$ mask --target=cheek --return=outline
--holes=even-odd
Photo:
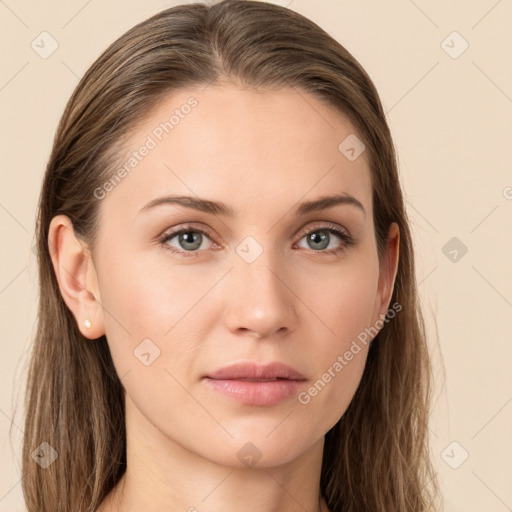
[[[105,319],[111,328],[116,323],[122,323],[126,330],[139,335],[161,337],[171,328],[178,318],[182,317],[204,290],[205,286],[201,284],[199,279],[188,279],[188,275],[178,267],[174,269],[164,268],[154,262],[147,259],[134,257],[123,259],[119,258],[113,264],[104,281],[102,289],[103,307],[112,313],[111,317]]]
[[[323,368],[311,385],[298,396],[299,403],[310,410],[311,415],[321,419],[323,433],[329,431],[339,420],[345,412],[353,398],[361,379],[364,369],[369,346],[362,343],[355,342],[333,357],[329,364]]]
[[[141,362],[136,359],[138,352],[157,354],[156,366],[166,365],[170,367],[179,366],[197,348],[198,340],[204,339],[204,329],[215,316],[208,308],[204,308],[204,296],[219,277],[207,275],[199,279],[197,273],[192,274],[189,269],[193,266],[170,268],[170,264],[163,265],[140,257],[120,258],[104,260],[110,262],[109,269],[104,272],[101,284],[101,295],[106,333],[111,353],[120,376],[133,368],[139,368]],[[173,340],[171,354],[169,342]]]
[[[309,355],[315,369],[315,379],[299,398],[299,402],[322,416],[324,427],[329,429],[338,421],[348,406],[359,384],[365,365],[372,333],[374,308],[378,283],[378,262],[369,259],[365,261],[361,260],[356,264],[341,268],[335,279],[331,278],[322,280],[323,287],[316,289],[315,293],[310,293],[306,301],[323,325],[317,332],[318,336],[315,341],[318,348]]]
[[[378,262],[370,257],[354,259],[345,266],[340,265],[339,270],[323,276],[316,276],[316,287],[309,278],[304,281],[303,295],[305,301],[324,326],[321,331],[326,336],[321,342],[323,363],[325,364],[341,351],[346,350],[352,340],[372,325],[377,294],[378,282]],[[307,294],[306,289],[310,290]]]

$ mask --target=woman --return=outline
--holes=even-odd
[[[29,511],[248,511],[432,511],[438,493],[428,451],[430,368],[423,321],[415,290],[414,255],[391,136],[374,84],[350,53],[312,22],[290,10],[261,2],[226,0],[213,5],[191,4],[167,9],[134,27],[112,44],[87,71],[69,101],[58,128],[42,188],[37,229],[40,282],[39,322],[28,380],[22,486]]]

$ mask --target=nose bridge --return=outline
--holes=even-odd
[[[267,336],[283,328],[293,329],[293,325],[296,319],[293,293],[288,289],[279,259],[273,250],[264,246],[252,237],[248,237],[236,247],[236,251],[233,270],[230,276],[227,307],[229,312],[227,316],[231,329],[245,329],[256,332],[261,336]]]

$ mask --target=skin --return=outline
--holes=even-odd
[[[399,237],[397,224],[391,224],[384,258],[379,262],[373,224],[372,191],[366,152],[351,162],[338,149],[339,143],[356,131],[346,117],[308,93],[287,89],[276,90],[244,88],[231,84],[173,92],[131,133],[125,147],[128,154],[141,146],[154,128],[193,95],[199,103],[100,203],[100,231],[93,252],[73,232],[69,219],[61,214],[52,220],[49,239],[54,266],[62,294],[85,338],[94,339],[106,334],[114,364],[125,388],[128,466],[124,477],[99,507],[100,512],[170,511],[317,511],[324,434],[341,418],[359,385],[369,346],[364,347],[308,404],[299,403],[296,394],[274,406],[247,406],[209,388],[201,377],[206,373],[239,361],[281,361],[300,371],[307,379],[301,390],[307,390],[346,352],[361,331],[374,325],[388,309],[396,275]],[[178,205],[164,205],[140,214],[141,208],[153,199],[169,193],[196,196],[226,203],[236,213],[232,218],[198,211]],[[187,223],[211,229],[211,236],[204,234],[196,257],[184,257],[165,249],[166,245],[185,252],[191,244],[180,243],[177,236],[161,244],[159,234]],[[363,204],[366,213],[349,203],[299,216],[292,211],[299,202],[334,194],[350,194]],[[345,243],[333,233],[326,249],[307,242],[306,231],[321,231],[326,221],[348,232],[355,241],[337,254],[324,253]],[[147,337],[160,349],[160,356],[147,367],[134,356],[134,350]],[[249,265],[235,250],[248,235],[254,238],[264,251]],[[250,468],[236,455],[248,441],[257,448],[261,458]],[[90,319],[92,328],[85,328],[84,319]]]

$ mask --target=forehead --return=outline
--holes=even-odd
[[[347,158],[346,147],[360,138],[350,121],[336,109],[306,92],[295,88],[271,89],[244,88],[233,84],[220,86],[194,87],[172,92],[162,100],[130,133],[124,144],[118,168],[112,172],[123,175],[108,194],[101,208],[121,210],[125,216],[133,217],[145,203],[164,193],[182,193],[221,200],[237,211],[251,207],[279,205],[282,211],[298,201],[331,193],[346,193],[356,196],[371,215],[371,182],[366,150],[356,159]]]

